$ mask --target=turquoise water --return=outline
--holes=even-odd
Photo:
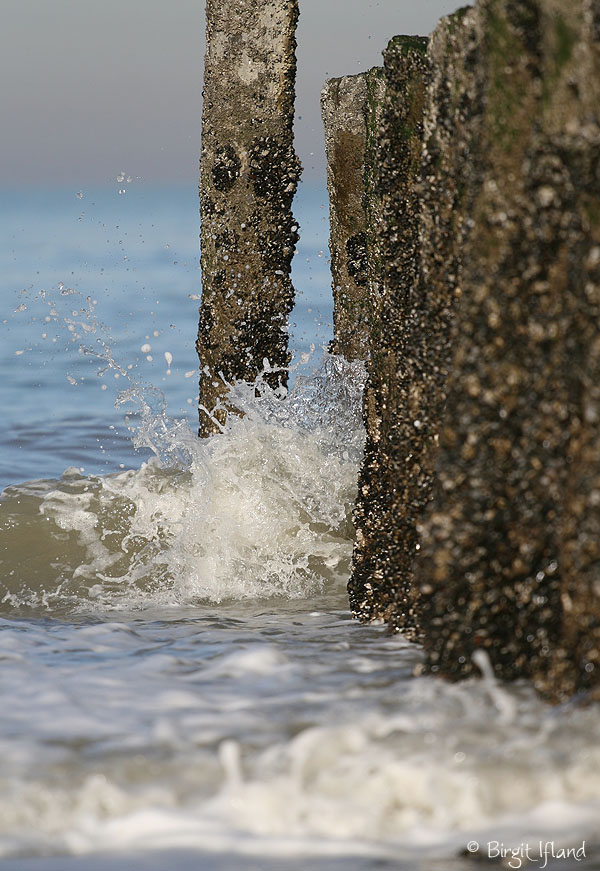
[[[199,294],[197,197],[194,190],[153,190],[125,182],[122,189],[5,192],[1,200],[2,260],[0,483],[0,863],[1,871],[189,871],[381,869],[464,871],[504,855],[504,867],[527,867],[600,870],[600,720],[597,706],[546,708],[527,684],[499,687],[490,676],[457,685],[413,674],[422,652],[379,626],[361,626],[348,617],[346,592],[353,538],[351,516],[364,435],[361,419],[362,366],[318,354],[329,338],[331,314],[324,191],[303,187],[296,209],[303,233],[293,272],[299,293],[291,329],[297,364],[287,400],[238,384],[234,400],[246,416],[231,420],[225,434],[201,442],[195,437],[197,373],[194,345]],[[560,849],[584,851],[585,857],[560,858]]]

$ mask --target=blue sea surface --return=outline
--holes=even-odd
[[[194,427],[197,415],[198,361],[194,346],[201,289],[199,262],[199,199],[195,188],[151,187],[134,181],[91,190],[26,188],[3,191],[0,200],[0,374],[0,487],[31,478],[60,475],[67,466],[83,467],[88,472],[109,472],[140,461],[142,454],[134,452],[124,418],[126,408],[114,409],[116,395],[128,386],[128,379],[113,367],[101,373],[107,363],[90,352],[106,356],[106,350],[135,383],[155,386],[164,392],[169,415],[187,418]],[[298,299],[290,324],[291,346],[296,356],[326,344],[331,332],[331,300],[327,245],[328,219],[326,192],[320,187],[301,185],[294,211],[303,232],[292,270]],[[170,367],[165,359],[165,352],[173,356]]]

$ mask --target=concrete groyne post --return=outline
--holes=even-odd
[[[529,678],[543,694],[556,700],[590,689],[600,694],[600,15],[594,0],[481,0],[441,21],[427,47],[404,38],[393,40],[384,56],[385,93],[371,152],[367,142],[364,164],[373,175],[364,186],[369,283],[367,300],[368,376],[364,405],[367,438],[355,512],[356,539],[349,591],[352,610],[361,620],[386,620],[392,628],[424,642],[429,670],[456,679],[478,671],[473,653],[484,650],[500,679]]]
[[[290,209],[301,170],[293,146],[293,120],[295,77],[295,31],[298,15],[298,0],[206,0],[207,44],[205,64],[200,187],[202,295],[197,344],[200,365],[200,436],[216,432],[227,416],[226,383],[238,379],[252,382],[261,371],[265,357],[273,368],[288,366],[288,317],[295,299],[290,277],[291,263],[299,232]],[[285,371],[265,376],[272,387],[287,381]]]
[[[471,675],[475,650],[485,650],[498,678],[530,677],[540,690],[556,700],[599,684],[600,672],[600,351],[600,35],[597,6],[588,0],[481,0],[470,14],[479,47],[463,60],[472,71],[481,97],[467,112],[466,208],[462,214],[470,229],[463,244],[461,295],[454,314],[444,390],[445,408],[440,428],[433,499],[419,520],[420,550],[415,560],[415,586],[429,669],[453,678]]]
[[[550,667],[537,677],[544,691],[556,699],[567,697],[575,692],[591,690],[600,700],[600,5],[592,0],[585,0],[579,4],[563,4],[559,26],[555,26],[555,67],[560,74],[560,90],[553,100],[553,125],[549,132],[557,146],[567,172],[566,184],[553,186],[553,224],[562,223],[561,244],[549,277],[558,269],[562,288],[569,287],[570,323],[566,346],[569,410],[576,408],[575,416],[569,420],[568,479],[559,528],[559,550],[558,567],[560,571],[562,619],[560,642],[553,652]],[[576,104],[560,106],[573,88],[573,78],[578,96]],[[573,211],[567,227],[560,213],[567,203]],[[549,191],[537,191],[545,202],[549,197]]]
[[[401,620],[405,631],[416,629],[408,601],[409,587],[398,583],[400,566],[413,545],[408,543],[409,530],[406,509],[415,494],[410,495],[412,467],[400,457],[419,434],[411,424],[407,436],[407,426],[397,426],[392,418],[409,378],[410,363],[407,351],[407,332],[417,304],[415,295],[419,261],[418,217],[419,205],[417,182],[420,167],[424,103],[427,79],[426,38],[402,36],[393,39],[384,53],[384,89],[369,137],[366,158],[367,244],[371,276],[369,300],[368,375],[364,401],[364,415],[367,437],[354,515],[356,534],[352,575],[348,586],[352,612],[362,620]]]
[[[373,259],[368,250],[369,210],[376,197],[371,185],[373,178],[367,167],[370,135],[376,125],[376,117],[382,105],[384,89],[383,69],[374,68],[368,72],[329,80],[323,89],[321,103],[325,137],[330,216],[330,246],[334,312],[334,335],[330,350],[350,360],[365,360],[368,354],[368,336],[373,275]]]

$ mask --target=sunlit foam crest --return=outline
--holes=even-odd
[[[358,455],[363,441],[357,405],[351,409],[340,404],[340,380],[351,373],[326,361],[325,367],[329,377],[321,375],[323,391],[316,408],[306,384],[299,384],[284,402],[264,383],[256,396],[255,385],[237,384],[229,396],[232,403],[244,412],[243,416],[229,415],[224,434],[199,443],[192,469],[192,487],[208,509],[200,521],[188,513],[173,553],[188,591],[216,600],[230,596],[305,595],[346,572],[351,550],[350,508],[354,497]],[[347,415],[353,416],[353,428],[343,429],[340,425]],[[333,404],[339,408],[339,418],[334,426]]]

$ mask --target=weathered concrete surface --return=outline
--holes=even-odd
[[[574,415],[569,421],[568,480],[559,530],[562,621],[561,644],[553,652],[550,669],[537,676],[546,693],[560,698],[579,690],[590,690],[600,699],[600,255],[600,3],[590,1],[568,9],[572,17],[557,18],[555,25],[555,68],[562,97],[557,93],[551,103],[551,135],[564,164],[564,183],[556,186],[550,224],[564,228],[557,235],[560,242],[548,279],[553,282],[555,273],[559,274],[562,287],[568,286],[570,320],[566,346],[569,410]],[[568,227],[559,209],[572,208]],[[575,89],[578,105],[569,106],[568,97]],[[550,194],[538,188],[537,195],[545,202]],[[571,63],[571,77],[562,67]]]
[[[374,117],[382,103],[384,87],[382,68],[374,68],[366,73],[329,80],[324,87],[321,98],[327,160],[327,180],[330,209],[330,240],[331,266],[334,303],[334,336],[330,350],[350,360],[366,359],[368,352],[369,291],[370,278],[367,248],[367,208],[376,200],[369,183],[373,174],[367,173],[366,158],[368,136],[376,123]]]
[[[287,323],[295,296],[290,278],[291,261],[298,235],[291,208],[301,168],[293,149],[293,116],[295,69],[295,30],[298,14],[298,0],[229,0],[206,0],[207,50],[205,64],[200,193],[201,201],[201,260],[203,289],[197,345],[200,362],[200,436],[217,431],[219,426],[205,413],[222,403],[214,418],[222,425],[226,416],[224,380],[254,380],[267,357],[272,367],[285,367],[289,362]],[[286,381],[286,372],[267,376],[273,385]]]
[[[600,49],[600,9],[589,0],[481,0],[465,20],[476,33],[478,50],[464,56],[464,69],[472,68],[481,96],[468,109],[465,141],[467,166],[464,216],[472,230],[464,237],[460,301],[449,322],[450,357],[440,390],[446,401],[440,429],[433,500],[420,519],[420,550],[414,564],[417,607],[430,669],[456,678],[473,672],[472,653],[485,649],[497,675],[504,678],[531,677],[541,691],[557,699],[600,683]],[[457,82],[443,82],[444,70],[434,62],[432,91],[457,91]]]
[[[600,7],[597,0],[479,0],[475,7],[443,19],[430,40],[426,63],[416,47],[388,48],[385,59],[386,98],[372,159],[374,208],[382,213],[366,243],[380,277],[379,293],[369,294],[369,378],[365,395],[366,448],[355,514],[357,533],[349,591],[352,609],[360,619],[380,619],[425,643],[428,669],[456,679],[474,672],[473,652],[485,649],[499,678],[530,677],[544,695],[557,700],[589,688],[600,696]]]
[[[364,405],[367,438],[354,517],[356,533],[352,576],[348,586],[352,612],[362,620],[386,619],[408,631],[417,631],[409,601],[408,571],[416,542],[411,514],[414,500],[420,498],[421,477],[409,455],[421,432],[395,412],[405,400],[408,385],[420,376],[406,355],[406,346],[420,307],[416,287],[418,275],[418,193],[415,186],[420,164],[427,63],[425,55],[427,40],[419,37],[395,37],[384,52],[384,74],[385,94],[379,111],[373,111],[366,158],[367,240],[371,276],[368,299],[369,333],[368,337],[369,359]]]

